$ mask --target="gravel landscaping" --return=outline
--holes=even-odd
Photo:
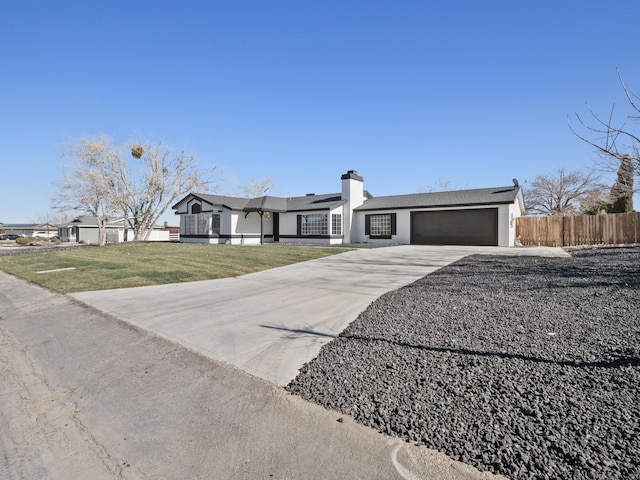
[[[305,366],[286,389],[324,406],[352,416],[357,421],[391,435],[434,448],[470,465],[515,479],[640,478],[640,246],[574,249],[570,258],[470,256],[376,300],[335,340],[324,346],[318,357]]]

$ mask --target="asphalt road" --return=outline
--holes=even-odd
[[[148,479],[153,478],[304,479],[467,479],[494,478],[428,449],[395,440],[287,393],[283,389],[67,297],[33,286],[0,271],[0,479]]]

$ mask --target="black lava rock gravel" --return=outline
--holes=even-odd
[[[352,416],[358,421],[386,433],[434,448],[468,464],[515,479],[604,479],[640,479],[640,246],[576,249],[569,258],[470,256],[376,300],[335,340],[324,346],[317,358],[305,366],[286,389],[319,404]]]

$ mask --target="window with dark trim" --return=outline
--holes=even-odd
[[[298,235],[307,236],[328,235],[328,214],[308,214],[306,215],[298,215]]]
[[[219,213],[214,213],[212,214],[211,215],[211,234],[215,235],[219,235],[220,233],[220,223],[221,217]]]
[[[199,214],[182,215],[181,219],[182,229],[181,233],[185,235],[220,235],[220,215],[216,213],[214,214],[201,213]]]
[[[332,234],[335,235],[342,235],[342,214],[332,214]]]
[[[391,239],[392,235],[396,235],[396,213],[390,213],[388,214],[377,214],[365,215],[365,234],[372,238]]]
[[[191,214],[200,214],[201,212],[201,205],[199,204],[193,204],[191,207]]]

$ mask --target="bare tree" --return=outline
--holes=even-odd
[[[72,209],[97,217],[100,230],[100,245],[106,243],[106,224],[108,218],[122,215],[134,230],[134,240],[147,240],[159,219],[177,198],[192,190],[205,189],[214,183],[214,168],[204,169],[197,162],[195,156],[182,150],[175,151],[161,144],[139,143],[126,146],[115,145],[110,138],[103,137],[96,140],[84,138],[74,143],[69,151],[73,162],[64,180],[59,186],[60,194],[56,202],[57,209]]]
[[[600,201],[605,196],[602,185],[599,184],[594,174],[583,174],[577,171],[567,171],[561,167],[555,174],[539,175],[531,182],[529,187],[524,192],[525,208],[527,215],[572,215],[585,211],[592,206],[592,202]]]
[[[640,133],[636,133],[623,121],[617,123],[614,119],[615,103],[611,109],[608,118],[603,118],[593,111],[587,103],[587,108],[591,117],[591,121],[587,122],[576,113],[575,116],[585,133],[578,132],[569,121],[569,128],[579,138],[596,149],[605,161],[599,165],[599,170],[610,173],[616,172],[620,173],[620,168],[624,168],[628,179],[640,175]],[[640,121],[640,97],[632,91],[621,75],[620,71],[616,69],[618,77],[626,98],[632,110],[631,115],[626,115],[627,120]],[[625,188],[612,188],[612,194],[618,194],[630,198],[635,191],[632,181],[626,181]],[[611,200],[615,204],[617,197]]]
[[[106,242],[106,227],[108,219],[118,212],[118,204],[114,197],[114,179],[105,173],[118,169],[121,161],[109,139],[104,136],[95,140],[84,138],[72,144],[67,153],[71,160],[65,169],[62,181],[57,184],[59,194],[53,201],[54,208],[59,211],[74,211],[96,217],[99,232],[99,244],[103,246]]]
[[[245,185],[241,186],[238,190],[238,194],[250,198],[252,198],[264,196],[273,186],[274,184],[271,178],[267,178],[260,181],[255,180],[252,176]]]
[[[130,147],[131,156],[137,163],[127,172],[119,173],[121,179],[122,203],[127,206],[136,240],[148,240],[155,225],[170,206],[181,196],[193,190],[211,189],[212,185],[216,183],[214,176],[215,167],[204,169],[198,162],[195,156],[183,150],[174,150],[162,144],[138,143]]]
[[[32,220],[34,223],[43,224],[47,224],[56,225],[68,223],[73,219],[73,214],[70,212],[64,212],[50,211],[46,210],[38,213]]]
[[[460,186],[460,184],[452,184],[451,180],[447,178],[441,178],[432,182],[425,187],[419,188],[415,193],[432,193],[449,191],[456,190],[461,190],[465,188],[464,186]]]
[[[442,178],[430,184],[430,185],[420,191],[422,192],[420,193],[427,192],[425,193],[442,192],[451,190],[451,180]]]

